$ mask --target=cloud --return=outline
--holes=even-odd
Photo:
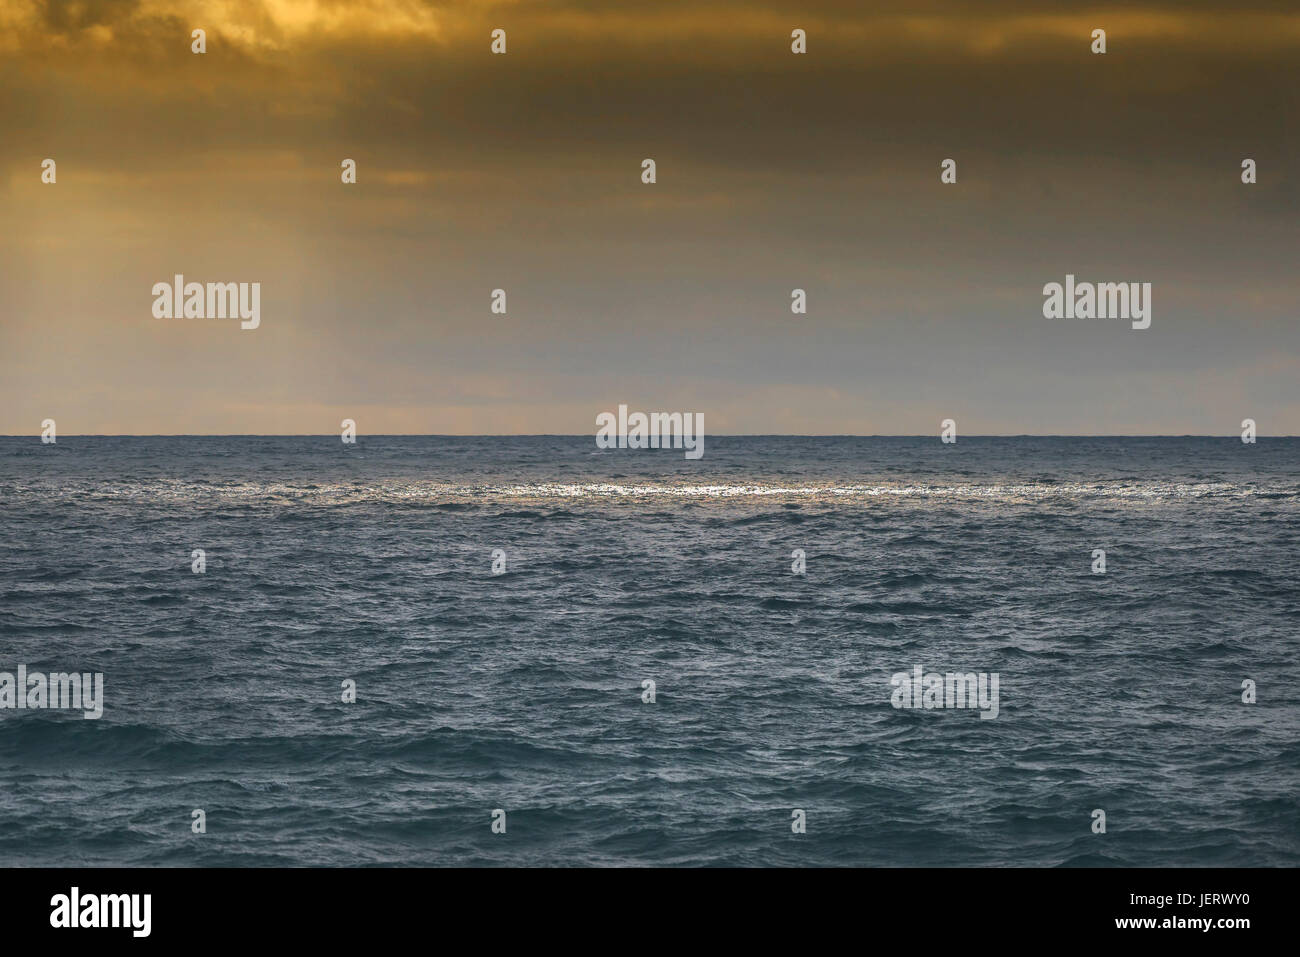
[[[421,47],[464,63],[487,54],[489,31],[500,26],[510,33],[514,58],[549,58],[559,67],[566,62],[613,62],[635,50],[655,49],[660,67],[707,62],[752,62],[753,55],[787,56],[791,28],[807,30],[812,51],[821,63],[908,62],[919,56],[1034,59],[1088,46],[1091,29],[1103,26],[1118,49],[1205,50],[1267,56],[1300,46],[1300,13],[1282,3],[1263,2],[1232,4],[1149,2],[1140,6],[1103,8],[1088,13],[1058,12],[1034,3],[873,3],[812,2],[792,11],[785,5],[734,0],[703,0],[609,4],[559,0],[484,3],[407,0],[0,0],[0,24],[9,51],[27,54],[102,46],[106,36],[127,49],[160,51],[164,46],[187,45],[190,29],[205,28],[215,47],[225,44],[262,59],[311,51],[383,44]]]
[[[6,118],[0,153],[0,377],[6,387],[0,430],[23,431],[60,407],[89,431],[137,421],[134,431],[331,431],[340,406],[364,404],[367,431],[580,431],[627,388],[644,408],[698,408],[732,431],[930,431],[937,412],[958,402],[989,431],[1052,430],[1051,421],[1167,430],[1199,431],[1203,410],[1252,398],[1274,431],[1296,431],[1294,213],[1300,194],[1295,12],[1284,3],[1151,2],[1078,16],[1035,2],[825,1],[790,8],[763,0],[465,3],[365,2],[1,2],[0,111]],[[1043,323],[1039,289],[1066,274],[1155,283],[1156,318],[1150,335]],[[262,280],[265,321],[255,334],[150,318],[148,288],[178,271],[201,280]],[[787,40],[794,25],[810,30],[810,54],[792,56]],[[1259,160],[1260,184],[1242,187],[1238,167],[1244,155]],[[488,292],[508,288],[510,316],[488,315]],[[808,288],[810,315],[790,316],[789,289]],[[1087,52],[1093,25],[1108,28],[1111,54]],[[939,161],[957,157],[959,185],[939,185]],[[491,56],[488,32],[508,28],[510,54]],[[59,160],[58,186],[39,183],[44,156]],[[189,31],[209,30],[209,53],[189,53]],[[358,161],[358,184],[339,184],[342,158]],[[659,183],[640,184],[640,161],[658,160]],[[1204,380],[1196,405],[1181,404],[1177,389]],[[1157,370],[1168,395],[1133,385]],[[260,408],[275,425],[247,421]]]

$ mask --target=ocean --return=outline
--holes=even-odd
[[[0,860],[7,865],[109,865],[1294,866],[1300,862],[1300,440],[1216,438],[925,438],[708,436],[703,459],[688,461],[680,450],[599,450],[591,437],[395,437],[362,435],[350,446],[337,437],[36,437],[0,437],[0,671],[103,673],[103,717],[52,708],[0,709]],[[976,707],[897,707],[895,676],[918,669],[998,677],[997,717]]]

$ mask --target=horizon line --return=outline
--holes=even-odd
[[[339,438],[339,432],[313,433],[214,433],[60,433],[61,438]],[[1205,433],[974,433],[959,435],[958,438],[1210,438],[1239,439],[1240,433],[1211,434]],[[708,438],[906,438],[929,439],[940,438],[938,433],[724,433],[705,433]],[[592,438],[595,433],[361,433],[356,438]],[[0,438],[41,438],[40,432],[0,434]],[[1257,438],[1298,438],[1297,434],[1261,435],[1257,433]]]

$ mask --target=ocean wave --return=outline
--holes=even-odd
[[[1268,499],[1271,505],[1300,501],[1300,486],[1279,488],[1227,482],[1123,482],[917,483],[911,482],[784,484],[757,482],[693,483],[509,483],[463,484],[421,480],[350,483],[215,482],[171,480],[124,482],[74,480],[61,482],[0,485],[0,503],[67,501],[92,503],[185,504],[197,506],[276,505],[334,506],[360,504],[419,505],[458,510],[496,501],[509,503],[631,501],[663,502],[747,500],[783,503],[864,504],[894,500],[919,500],[1020,503],[1082,499],[1124,503],[1196,499]],[[525,508],[503,517],[534,517]],[[786,521],[798,521],[797,513],[785,513]]]

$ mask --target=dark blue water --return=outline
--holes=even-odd
[[[1300,440],[1031,438],[963,439],[708,437],[704,459],[687,462],[680,451],[597,450],[592,437],[470,438],[365,437],[347,447],[334,437],[0,439],[0,670],[104,672],[103,719],[66,711],[0,710],[0,861],[7,865],[162,864],[1294,865],[1300,862]],[[1000,711],[894,709],[890,676],[914,668],[1000,674]],[[1092,549],[1106,549],[1107,573],[1092,574]],[[805,550],[807,574],[791,573],[792,550]],[[792,810],[806,811],[807,833],[791,833]],[[193,809],[206,811],[207,833],[191,833]],[[1242,680],[1256,681],[1258,702],[1242,703]],[[206,550],[206,573],[190,571],[194,548]],[[506,834],[491,832],[495,808],[506,810]],[[1093,810],[1106,811],[1106,834],[1092,833]],[[642,680],[656,681],[656,702],[642,703]],[[357,682],[357,702],[340,700],[346,679]],[[505,551],[505,573],[493,575],[493,549]]]

